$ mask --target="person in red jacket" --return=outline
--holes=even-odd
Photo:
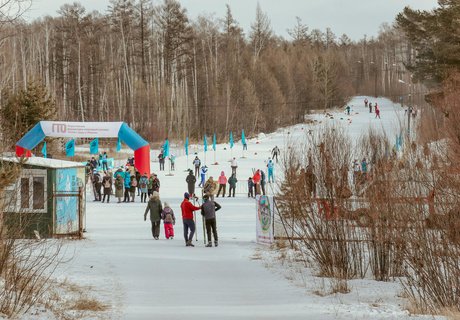
[[[253,180],[255,192],[255,195],[259,195],[260,194],[260,190],[261,174],[259,169],[258,169],[253,176],[252,180]]]
[[[184,229],[184,238],[187,246],[195,247],[192,242],[195,231],[195,223],[193,217],[193,212],[201,209],[201,207],[196,207],[189,201],[190,197],[189,193],[185,192],[184,195],[184,199],[181,205],[182,217]],[[190,235],[188,230],[190,229]]]

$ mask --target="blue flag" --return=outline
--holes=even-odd
[[[214,132],[213,139],[213,150],[216,151],[216,135]]]
[[[185,146],[185,152],[188,157],[189,154],[188,148],[189,146],[189,139],[190,138],[186,137]]]
[[[229,140],[230,148],[233,148],[234,144],[234,141],[232,132],[230,132],[230,136]]]
[[[44,158],[47,158],[47,147],[46,140],[44,143],[41,151]]]
[[[207,138],[205,134],[204,137],[204,152],[207,152],[208,147],[207,142]]]
[[[90,154],[98,154],[99,150],[97,149],[99,149],[98,138],[96,138],[90,142]]]
[[[246,143],[245,135],[244,130],[243,128],[242,132],[242,136],[241,141],[244,146]]]
[[[73,139],[67,142],[65,146],[66,156],[69,157],[73,157],[75,154],[75,140]]]
[[[164,144],[163,147],[163,155],[165,158],[169,156],[170,152],[169,147],[169,141],[170,140],[166,139]]]
[[[122,139],[118,138],[117,143],[116,151],[119,152],[121,149],[121,140]]]

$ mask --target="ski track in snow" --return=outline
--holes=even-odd
[[[172,176],[166,176],[168,171],[158,172],[158,163],[152,163],[152,172],[157,173],[161,182],[160,195],[162,200],[170,203],[176,215],[175,240],[165,240],[162,224],[160,240],[153,240],[150,231],[150,221],[143,222],[145,206],[136,198],[137,203],[117,204],[114,198],[107,204],[93,202],[92,194],[88,192],[87,215],[85,240],[71,242],[71,247],[75,247],[76,253],[72,261],[59,270],[57,276],[93,288],[91,294],[111,306],[111,310],[103,316],[109,319],[151,319],[155,317],[173,319],[320,319],[394,319],[409,318],[408,312],[398,305],[401,301],[396,297],[401,289],[397,283],[379,283],[369,280],[351,280],[352,290],[350,294],[321,297],[313,294],[312,290],[321,280],[310,275],[306,278],[307,286],[287,280],[283,274],[286,267],[272,261],[267,268],[267,260],[251,259],[255,252],[265,249],[255,243],[255,203],[244,194],[238,194],[236,198],[215,198],[223,207],[217,214],[219,248],[205,248],[203,242],[203,231],[201,217],[197,211],[198,241],[194,241],[195,248],[184,247],[182,220],[179,206],[186,188],[184,169],[191,167],[192,154],[187,165],[185,156],[176,159],[176,170]],[[322,114],[312,115],[319,123],[342,123],[354,141],[370,126],[386,131],[391,141],[399,131],[399,123],[404,115],[404,109],[386,99],[367,97],[372,102],[377,101],[380,106],[382,119],[375,119],[364,106],[364,97],[356,97],[348,104],[352,106],[352,115],[348,116],[341,110],[333,112],[333,121]],[[241,185],[252,173],[252,168],[265,168],[264,162],[270,155],[271,149],[277,144],[283,153],[287,137],[291,142],[303,137],[309,129],[316,130],[321,124],[297,125],[248,140],[248,149],[243,160],[241,142],[236,142],[232,153],[238,160],[237,176]],[[214,158],[213,150],[207,153],[208,176],[217,177],[223,169],[228,177],[230,170],[230,150],[227,144],[219,144],[217,148],[217,166],[212,165]],[[204,160],[203,152],[199,152],[200,160]],[[279,168],[278,164],[275,168],[275,179]],[[247,190],[245,185],[236,190]]]

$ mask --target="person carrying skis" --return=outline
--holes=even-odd
[[[274,164],[272,160],[269,157],[267,165],[268,171],[268,183],[274,183]]]
[[[276,157],[276,161],[278,164],[278,156],[280,153],[280,148],[279,150],[278,146],[275,146],[272,150],[272,159],[275,159]]]
[[[205,187],[204,186],[206,179],[206,174],[208,170],[206,165],[204,165],[201,169],[201,174],[200,172],[201,177],[200,184],[197,186],[201,187]]]
[[[216,222],[216,211],[220,210],[221,206],[216,202],[210,199],[208,195],[204,195],[203,198],[203,203],[201,207],[201,213],[205,220],[206,231],[207,235],[208,242],[205,247],[212,247],[211,232],[214,238],[214,244],[216,248],[218,245],[218,238]]]
[[[164,223],[164,227],[165,235],[166,239],[173,239],[174,235],[175,216],[173,211],[170,206],[167,202],[166,203],[165,201],[163,210],[161,214],[161,217]]]
[[[186,178],[186,180],[188,192],[190,195],[190,196],[194,197],[195,195],[195,187],[196,179],[195,175],[194,175],[192,170],[190,168],[189,173]]]
[[[197,155],[193,162],[193,164],[195,168],[195,177],[199,177],[198,176],[200,170],[201,162]]]
[[[224,171],[222,171],[221,174],[218,179],[219,187],[216,197],[219,197],[221,191],[223,191],[222,194],[223,197],[225,197],[226,191],[227,178],[225,175]]]
[[[160,233],[161,214],[163,210],[161,201],[160,200],[158,191],[157,193],[155,190],[150,198],[144,213],[144,221],[146,221],[147,214],[150,212],[151,229],[153,238],[158,241]]]
[[[192,242],[195,231],[195,223],[193,218],[193,212],[201,209],[201,207],[196,207],[189,201],[190,197],[190,193],[184,193],[184,198],[181,204],[181,208],[183,224],[184,234],[184,239],[187,247],[194,247]],[[190,229],[190,234],[189,232]]]
[[[238,181],[235,174],[232,174],[230,178],[228,180],[229,188],[229,192],[228,197],[231,197],[233,190],[233,197],[235,197],[236,184]]]
[[[141,194],[141,203],[145,203],[147,202],[148,184],[149,179],[148,179],[146,171],[140,178],[138,183]]]
[[[232,174],[236,176],[236,171],[238,166],[237,161],[235,157],[233,157],[232,161],[231,159],[231,164]]]

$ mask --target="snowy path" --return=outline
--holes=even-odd
[[[182,232],[182,224],[179,206],[183,193],[186,189],[185,178],[186,159],[181,157],[177,159],[175,176],[165,176],[165,172],[158,173],[162,185],[160,192],[162,200],[170,203],[176,214],[175,239],[165,240],[161,229],[162,238],[157,241],[152,239],[150,232],[150,222],[143,222],[144,204],[138,203],[120,204],[114,203],[104,204],[91,202],[92,198],[88,197],[86,240],[73,243],[76,248],[76,256],[61,274],[71,280],[93,288],[93,294],[113,307],[108,317],[114,319],[189,319],[334,319],[339,318],[368,319],[371,314],[373,318],[400,318],[408,315],[396,305],[375,310],[354,295],[343,298],[316,296],[306,289],[292,284],[281,274],[266,268],[264,261],[252,258],[258,246],[255,242],[255,203],[243,195],[239,195],[235,198],[215,199],[224,207],[218,213],[219,248],[205,248],[203,244],[201,217],[197,225],[198,241],[195,248],[185,247]],[[300,138],[305,134],[306,125],[299,125],[249,141],[246,159],[241,159],[241,144],[236,144],[233,153],[239,160],[238,176],[240,180],[247,179],[253,168],[263,168],[272,148],[277,145],[283,150],[285,137]],[[395,119],[403,113],[400,107],[380,98],[383,121],[375,119],[361,106],[363,97],[349,103],[355,105],[354,109],[363,108],[363,113],[352,115],[353,121],[349,125],[351,135],[355,138],[373,122],[384,125],[393,134]],[[219,145],[217,160],[221,165],[217,166],[209,165],[213,159],[213,153],[209,151],[207,156],[210,175],[217,177],[221,170],[229,171],[230,150],[223,150],[224,145]],[[373,293],[378,295],[381,286],[376,286]],[[157,172],[158,164],[152,163],[153,172]],[[203,161],[203,154],[198,154]]]

